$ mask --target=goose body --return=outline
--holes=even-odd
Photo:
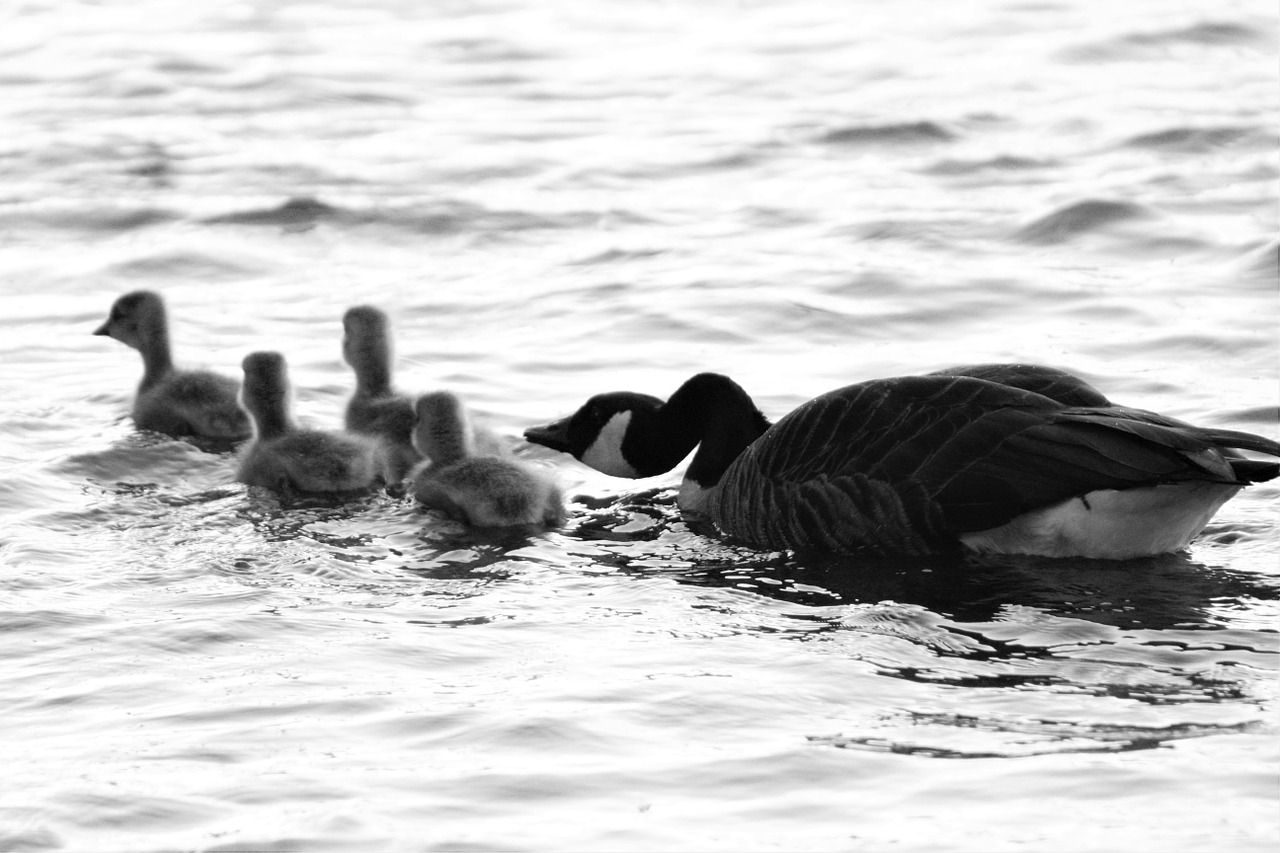
[[[239,383],[228,377],[204,370],[183,370],[175,367],[172,358],[166,309],[162,298],[154,292],[142,290],[123,295],[114,302],[107,320],[92,333],[113,338],[139,351],[144,361],[144,374],[132,404],[132,418],[139,429],[159,432],[175,437],[194,437],[217,442],[234,443],[248,438],[251,433],[250,420],[237,401]]]
[[[298,428],[291,415],[291,395],[284,358],[276,352],[254,352],[244,358],[243,402],[253,419],[254,437],[241,451],[237,480],[241,482],[288,492],[311,493],[346,493],[366,490],[375,484],[379,474],[376,460],[377,444],[368,437],[352,434]]]
[[[419,464],[411,476],[411,492],[425,506],[440,510],[460,521],[478,527],[506,527],[532,525],[558,526],[565,521],[565,509],[559,488],[550,476],[536,468],[505,456],[477,453],[475,437],[464,405],[453,393],[436,392],[420,396],[415,404],[416,422],[414,442],[421,454],[429,460]]]
[[[764,548],[921,555],[962,546],[980,552],[1123,559],[1178,550],[1198,534],[1220,506],[1245,485],[1280,476],[1280,463],[1243,459],[1236,448],[1280,457],[1280,443],[1247,433],[1196,427],[1152,413],[1113,405],[1088,385],[1060,371],[1014,370],[987,365],[930,375],[874,380],[837,389],[807,402],[771,426],[739,386],[717,373],[695,375],[667,400],[624,392],[595,396],[570,418],[525,432],[528,440],[568,453],[613,476],[644,477],[666,472],[698,445],[680,490],[680,507],[708,515],[726,535]],[[1052,397],[1018,385],[1042,386]]]

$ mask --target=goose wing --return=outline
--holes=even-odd
[[[961,533],[994,528],[1028,511],[1099,489],[1120,489],[1195,479],[1222,482],[1240,482],[1214,442],[1223,433],[1203,430],[1168,419],[1118,408],[1069,407],[1039,394],[971,377],[926,375],[868,382],[830,392],[799,407],[743,453],[727,473],[717,494],[713,514],[726,532],[774,546],[915,553],[930,551]]]
[[[1103,407],[1113,405],[1104,395],[1092,386],[1075,375],[1059,369],[1035,364],[1007,363],[992,363],[958,366],[932,372],[930,376],[967,376],[986,380],[1000,384],[1033,392],[1069,406]]]

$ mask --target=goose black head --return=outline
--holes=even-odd
[[[526,440],[573,456],[591,468],[611,476],[636,479],[664,473],[673,467],[654,460],[653,455],[647,452],[650,429],[664,403],[660,398],[632,392],[612,392],[593,396],[573,415],[543,426],[529,428],[523,433]]]

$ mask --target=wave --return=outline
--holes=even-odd
[[[449,200],[425,206],[413,205],[359,208],[339,206],[308,196],[290,198],[278,205],[233,211],[201,219],[204,224],[271,226],[291,230],[307,230],[321,223],[346,226],[386,225],[419,233],[452,234],[476,231],[518,231],[548,228],[575,228],[595,225],[601,215],[597,212],[567,212],[553,215],[514,210],[492,210],[473,203]]]
[[[274,225],[285,227],[304,225],[312,225],[321,220],[335,218],[342,212],[337,208],[311,197],[292,197],[277,206],[236,211],[207,218],[202,221],[207,224],[229,224]]]
[[[1275,240],[1260,248],[1250,249],[1241,260],[1241,272],[1248,277],[1274,281],[1280,280],[1280,240]]]
[[[174,221],[181,218],[178,213],[157,206],[120,204],[108,205],[85,201],[71,201],[39,206],[17,205],[0,213],[0,222],[19,222],[25,226],[37,225],[57,229],[69,229],[102,232],[118,232],[131,231]]]
[[[261,271],[251,265],[234,263],[203,252],[178,250],[139,258],[112,265],[107,271],[109,275],[125,279],[151,278],[164,279],[176,278],[208,280],[212,279],[237,278]]]
[[[1079,235],[1103,230],[1120,223],[1155,218],[1155,212],[1144,206],[1133,202],[1098,199],[1088,199],[1070,203],[1039,218],[1019,229],[1016,236],[1019,240],[1036,243],[1050,243],[1063,242]]]
[[[950,142],[960,137],[957,132],[939,123],[925,120],[916,122],[881,124],[860,124],[829,130],[817,139],[821,143],[841,145],[870,145]]]
[[[1245,45],[1253,45],[1271,48],[1271,38],[1266,29],[1227,21],[1205,21],[1187,27],[1134,34],[1123,37],[1123,40],[1134,44],[1145,44],[1161,45],[1181,43],[1234,46]]]
[[[808,736],[811,743],[845,749],[858,749],[940,759],[972,759],[1017,758],[1072,753],[1113,753],[1162,748],[1175,741],[1228,734],[1268,733],[1265,725],[1255,722],[1212,724],[1183,724],[1154,726],[1083,723],[1073,720],[1011,720],[998,717],[948,713],[942,714],[916,713],[910,715],[911,738],[887,738],[877,733],[869,736]],[[988,686],[1051,683],[1046,679],[1025,679],[1007,677]],[[988,737],[974,738],[975,732],[985,733]]]
[[[1275,135],[1264,132],[1261,128],[1228,126],[1195,128],[1180,127],[1140,134],[1128,139],[1122,144],[1129,147],[1149,148],[1186,153],[1207,153],[1224,147],[1248,144],[1273,150],[1277,141]]]
[[[966,175],[992,171],[1023,171],[1050,168],[1058,165],[1058,161],[1038,159],[1013,155],[1002,155],[996,157],[968,160],[950,159],[942,160],[922,170],[925,174],[948,175]]]
[[[1070,62],[1121,61],[1164,56],[1167,50],[1178,45],[1197,45],[1210,48],[1221,47],[1239,48],[1243,47],[1271,51],[1273,39],[1269,32],[1270,24],[1256,26],[1226,21],[1205,21],[1185,27],[1126,34],[1094,43],[1075,46],[1059,54],[1060,59]]]
[[[573,266],[585,266],[642,260],[667,254],[669,250],[663,249],[635,249],[631,250],[612,248],[568,263]]]

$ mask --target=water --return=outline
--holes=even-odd
[[[288,355],[304,422],[335,426],[352,380],[338,353],[342,310],[368,300],[395,317],[402,389],[454,388],[503,436],[568,412],[595,391],[629,389],[664,395],[697,370],[730,372],[771,416],[850,381],[983,361],[1032,360],[1076,369],[1114,399],[1206,424],[1277,435],[1275,8],[1260,2],[993,3],[643,2],[82,3],[29,0],[0,12],[0,344],[7,373],[0,385],[0,626],[3,763],[0,850],[1271,850],[1280,838],[1277,804],[1277,485],[1257,485],[1230,502],[1188,552],[1129,564],[808,559],[731,547],[687,526],[673,506],[678,473],[637,483],[614,480],[535,447],[519,453],[554,468],[574,501],[566,529],[532,538],[480,536],[382,495],[340,506],[283,507],[232,482],[233,459],[133,431],[125,413],[141,368],[135,353],[90,333],[120,292],[146,286],[167,296],[179,361],[234,373],[246,351],[271,347]]]

